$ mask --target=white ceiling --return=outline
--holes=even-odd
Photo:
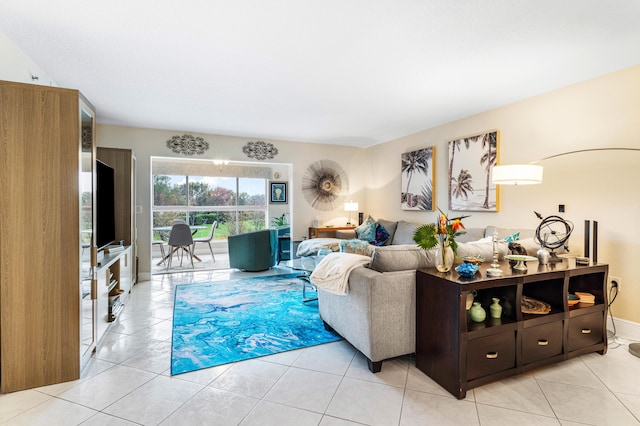
[[[0,30],[61,86],[80,89],[97,108],[100,123],[262,139],[278,139],[358,146],[369,146],[640,63],[640,1],[636,0],[267,0],[116,0],[96,2],[83,0],[0,0]]]

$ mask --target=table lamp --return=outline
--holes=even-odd
[[[349,212],[349,216],[348,218],[347,225],[351,225],[351,212],[355,212],[359,210],[359,206],[357,202],[349,201],[351,202],[345,202],[344,205],[344,211]]]

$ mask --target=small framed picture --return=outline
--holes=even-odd
[[[287,182],[270,182],[270,203],[278,203],[287,204]]]

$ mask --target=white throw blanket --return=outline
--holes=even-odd
[[[316,267],[310,277],[310,281],[319,288],[332,293],[345,296],[348,292],[348,279],[351,271],[357,267],[370,263],[371,259],[370,257],[357,254],[337,252],[326,255]]]

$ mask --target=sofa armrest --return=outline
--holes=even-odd
[[[358,238],[356,233],[355,228],[354,229],[346,230],[337,230],[335,234],[337,239],[354,239]]]
[[[320,315],[325,322],[373,362],[374,362],[415,352],[415,281],[416,271],[412,270],[381,273],[364,267],[353,269],[349,279],[349,292],[346,296],[336,295],[318,289]]]

